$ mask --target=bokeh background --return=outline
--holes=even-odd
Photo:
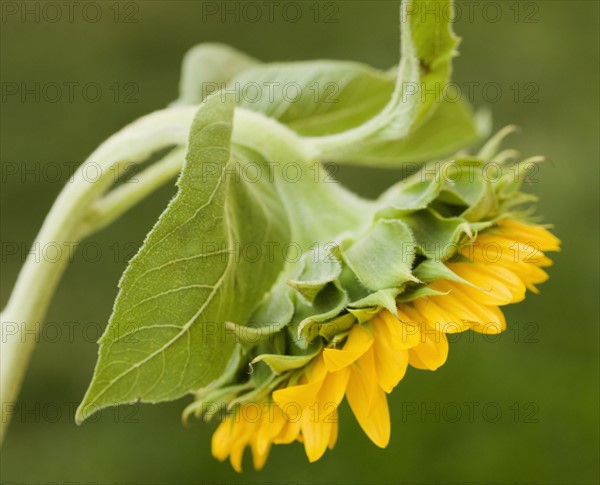
[[[175,189],[171,183],[121,220],[88,241],[86,259],[80,250],[66,273],[48,313],[49,326],[35,352],[21,394],[21,400],[2,450],[2,482],[149,483],[483,483],[590,484],[599,482],[598,359],[599,2],[558,0],[529,2],[465,2],[455,29],[463,39],[453,78],[460,83],[474,83],[472,104],[491,108],[495,130],[509,123],[519,124],[523,132],[509,141],[525,155],[547,154],[554,162],[543,166],[529,190],[541,196],[539,210],[565,244],[541,293],[508,310],[509,330],[495,341],[466,333],[452,344],[448,363],[435,373],[412,370],[389,398],[394,431],[389,447],[383,451],[370,444],[344,404],[338,446],[310,467],[300,444],[275,448],[263,472],[254,472],[248,459],[242,477],[210,457],[210,436],[215,425],[181,426],[179,414],[189,399],[161,405],[144,405],[105,411],[99,418],[78,428],[72,421],[73,411],[88,385],[96,359],[98,334],[110,314],[119,275]],[[183,1],[142,1],[138,2],[81,2],[71,20],[64,5],[60,18],[42,2],[2,2],[1,51],[2,274],[0,300],[4,305],[19,271],[23,257],[7,255],[7,243],[16,242],[26,251],[74,164],[80,163],[102,140],[136,117],[164,106],[177,97],[181,58],[189,47],[208,40],[228,43],[266,61],[329,58],[356,60],[387,69],[398,61],[398,1],[299,2],[303,17],[295,23],[286,21],[279,2],[272,23],[265,10],[257,23],[243,17],[202,16],[207,3],[224,10],[224,3]],[[363,195],[374,196],[398,178],[399,171],[343,168],[340,179]],[[103,91],[97,103],[85,98],[76,86],[72,103],[65,91],[56,103],[53,92],[42,92],[49,83],[98,83]],[[41,90],[41,99],[19,92],[32,87]],[[5,5],[16,4],[19,13],[9,16]],[[41,12],[21,18],[24,7]],[[228,1],[227,8],[240,10],[244,4]],[[499,95],[487,83],[498,83],[503,93]],[[9,94],[16,82],[19,94]],[[91,22],[100,8],[101,18]]]

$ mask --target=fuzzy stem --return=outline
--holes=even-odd
[[[111,224],[133,206],[144,199],[164,184],[178,175],[182,167],[185,154],[185,147],[179,147],[174,149],[163,158],[136,176],[134,183],[126,183],[111,191],[105,196],[97,200],[90,208],[89,216],[83,221],[82,234],[85,237]]]
[[[195,107],[178,107],[153,113],[138,120],[111,137],[96,150],[77,171],[60,194],[45,220],[32,248],[43,248],[49,245],[61,247],[73,244],[112,221],[176,173],[177,162],[174,155],[165,162],[143,172],[134,190],[119,189],[101,199],[115,181],[114,176],[125,163],[139,163],[158,150],[169,146],[186,144],[190,123],[195,112]],[[0,378],[0,400],[1,404],[0,443],[4,438],[26,369],[32,352],[39,337],[45,315],[50,301],[69,259],[69,251],[64,251],[52,261],[39,257],[39,249],[30,253],[20,273],[8,303],[0,315],[0,323],[2,328]]]

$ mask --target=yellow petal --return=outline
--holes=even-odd
[[[473,251],[473,257],[480,262],[487,264],[501,264],[513,271],[518,267],[524,268],[531,267],[546,267],[552,265],[552,260],[545,255],[535,244],[525,244],[503,236],[484,234],[477,238],[476,243],[482,247]]]
[[[427,326],[423,326],[421,330],[421,343],[417,346],[409,350],[409,363],[415,367],[423,369],[435,370],[446,362],[448,354],[448,342],[445,334],[439,332],[432,327]]]
[[[350,406],[362,429],[377,446],[385,447],[389,441],[390,431],[389,411],[387,405],[387,400],[384,392],[379,386],[375,369],[373,349],[369,349],[352,367],[347,389],[347,396]]]
[[[290,407],[302,409],[306,408],[316,402],[316,398],[318,393],[321,388],[323,380],[279,389],[273,392],[272,397],[275,402],[284,410]]]
[[[232,438],[232,442],[230,454],[230,462],[232,466],[238,473],[242,473],[242,465],[243,453],[250,440],[251,435],[257,427],[257,423],[248,421],[241,417],[233,418],[239,420],[235,422],[235,433]]]
[[[307,372],[307,378],[308,382],[320,381],[324,379],[327,373],[327,368],[324,361],[324,357],[322,352],[313,359]]]
[[[464,284],[460,285],[463,292],[476,301],[485,305],[501,305],[518,302],[523,300],[525,296],[526,287],[519,277],[511,271],[498,265],[477,263],[452,263],[447,266],[459,276],[476,286],[477,288]]]
[[[535,284],[543,283],[549,279],[548,274],[542,269],[536,265],[530,264],[516,264],[512,263],[505,266],[519,276],[529,290],[537,294],[539,291],[535,286]]]
[[[329,372],[334,372],[350,365],[363,355],[372,346],[373,338],[369,331],[362,325],[354,325],[348,336],[346,341],[342,349],[327,348],[323,350],[323,355],[325,364]]]
[[[230,456],[230,462],[232,466],[236,472],[241,473],[242,471],[242,465],[243,453],[246,445],[235,444],[232,448]]]
[[[299,407],[301,409],[308,407],[317,401],[317,395],[323,384],[324,379],[327,375],[327,370],[323,358],[323,352],[313,360],[306,374],[307,383],[279,389],[273,392],[272,397],[275,402],[283,409],[289,406]]]
[[[388,445],[391,433],[391,427],[388,404],[386,395],[381,389],[377,389],[374,396],[370,412],[367,421],[367,429],[363,428],[371,440],[379,447],[384,448]]]
[[[332,423],[329,442],[327,447],[331,450],[333,449],[337,441],[338,435],[338,430],[339,426],[338,424],[339,418],[337,410],[336,410],[334,415],[332,418]]]
[[[211,447],[212,455],[221,462],[230,454],[231,437],[233,432],[232,427],[234,423],[230,420],[225,420],[219,424],[219,425],[213,434],[211,441]]]
[[[431,287],[436,290],[448,293],[445,295],[434,295],[427,297],[439,307],[453,315],[458,324],[457,331],[463,331],[470,328],[471,323],[478,321],[480,317],[471,308],[470,301],[463,296],[459,297],[457,293],[457,288],[464,285],[455,282],[444,280],[438,280],[431,284]]]
[[[464,316],[465,321],[473,328],[477,326],[481,328],[488,327],[505,328],[506,324],[503,313],[495,306],[483,305],[469,297],[463,290],[466,285],[453,282],[448,282],[446,288],[450,288],[451,292],[449,295],[441,296],[433,296],[429,298],[438,300],[448,305],[456,305],[462,309],[461,311]],[[435,282],[442,287],[442,283]]]
[[[346,366],[345,368],[327,375],[317,397],[318,402],[324,405],[334,405],[337,409],[345,394],[347,385],[350,375],[350,369]]]
[[[370,325],[373,330],[374,342],[373,346],[376,372],[380,386],[385,392],[389,393],[399,382],[404,377],[408,363],[408,351],[396,348],[386,323],[382,320],[378,319],[372,319]]]
[[[522,223],[514,220],[503,220],[498,222],[502,232],[509,237],[526,244],[530,243],[534,243],[538,245],[540,250],[545,251],[560,251],[560,240],[546,229],[540,226]]]
[[[489,314],[493,315],[486,323],[478,324],[474,324],[472,327],[473,330],[479,333],[486,334],[497,334],[503,332],[506,328],[506,322],[505,317],[500,308],[491,306],[486,308]]]
[[[368,416],[374,391],[374,385],[377,381],[375,374],[373,353],[370,350],[361,360],[351,367],[351,375],[347,387],[346,396],[351,408],[359,423]]]
[[[398,318],[386,310],[381,312],[380,313],[381,318],[386,324],[393,340],[394,346],[399,349],[407,349],[418,345],[420,338],[420,331],[418,322],[411,322],[409,316],[404,313],[400,307],[398,310]]]
[[[322,416],[321,412],[315,413],[310,409],[306,409],[303,414],[301,424],[302,434],[304,443],[305,451],[310,462],[314,462],[321,458],[326,450],[329,443],[332,427],[331,419],[327,419]]]
[[[399,350],[398,355],[395,361],[389,360],[385,361],[384,359],[376,356],[376,362],[379,386],[387,393],[391,392],[405,376],[409,360],[409,350]]]
[[[510,268],[510,265],[526,265],[549,266],[553,263],[534,243],[526,244],[499,234],[484,233],[479,235],[475,241],[464,245],[461,249],[461,254],[466,258],[472,261],[488,265],[493,265],[501,263]]]
[[[413,302],[414,306],[421,315],[425,318],[428,323],[439,331],[445,333],[455,333],[465,331],[471,327],[463,321],[462,314],[454,312],[450,306],[444,303],[451,302],[450,295],[438,296],[433,295],[428,297],[419,298]]]
[[[273,442],[276,444],[288,444],[298,439],[299,434],[301,430],[301,416],[298,416],[298,418],[293,420],[293,421],[287,418],[283,427],[279,435],[274,438]]]
[[[328,373],[318,394],[315,404],[303,410],[301,426],[303,440],[306,453],[310,461],[313,462],[317,460],[322,456],[332,439],[331,434],[337,432],[337,409],[345,393],[348,380],[350,376],[350,369],[346,367],[332,373]]]
[[[279,435],[285,424],[281,409],[274,403],[269,403],[264,405],[260,424],[257,431],[252,438],[253,455],[262,455],[266,452],[268,455],[268,450],[275,437]]]
[[[271,446],[271,442],[269,442],[265,448],[261,447],[252,439],[251,444],[253,463],[254,468],[258,471],[262,469],[268,457]]]

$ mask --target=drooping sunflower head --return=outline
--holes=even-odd
[[[530,222],[530,210],[522,207],[534,198],[518,190],[533,159],[513,165],[507,163],[513,152],[495,152],[501,136],[495,138],[476,156],[428,166],[390,189],[381,197],[370,225],[355,234],[346,235],[324,258],[304,258],[283,283],[275,288],[256,315],[273,317],[268,324],[229,325],[240,339],[239,350],[226,376],[209,388],[199,391],[187,414],[216,415],[215,409],[227,410],[212,439],[213,456],[224,461],[228,456],[234,468],[240,472],[244,448],[251,447],[255,468],[262,468],[272,445],[302,442],[310,462],[316,461],[335,444],[338,434],[338,407],[345,397],[363,431],[380,448],[388,445],[391,429],[387,395],[396,387],[410,367],[434,371],[445,363],[449,350],[447,335],[470,330],[486,334],[502,332],[508,326],[501,307],[521,301],[549,277],[544,269],[552,264],[546,253],[559,250],[560,242],[547,228]]]

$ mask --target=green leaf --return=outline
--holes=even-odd
[[[276,328],[280,329],[291,320],[294,310],[293,303],[290,295],[292,290],[283,285],[275,287],[273,291],[266,294],[259,305],[248,320],[247,326],[257,328],[262,327],[266,324],[273,324]]]
[[[456,54],[456,50],[459,40],[453,33],[450,20],[452,16],[447,14],[452,6],[451,0],[412,0],[403,2],[404,8],[401,15],[401,21],[403,25],[409,24],[419,63],[420,84],[419,93],[421,100],[417,115],[418,119],[426,116],[431,106],[438,103],[445,86],[450,77],[452,65],[451,60]],[[438,12],[434,19],[430,12]]]
[[[297,334],[300,340],[306,339],[309,342],[319,335],[318,327],[324,322],[326,322],[338,316],[345,309],[349,299],[346,292],[336,284],[330,283],[319,293],[310,307],[303,305],[299,302],[297,306],[301,309],[297,316],[303,316],[297,327]]]
[[[416,247],[419,253],[435,260],[446,260],[454,254],[457,248],[457,244],[463,235],[472,233],[470,224],[464,219],[460,217],[443,217],[432,209],[427,209],[404,215],[403,219],[413,232],[416,242]]]
[[[342,245],[341,254],[344,261],[364,286],[371,291],[401,287],[405,282],[415,280],[411,273],[411,268],[414,257],[414,241],[410,230],[406,224],[399,220],[392,220],[380,219],[371,226],[367,232],[357,237],[356,240]]]
[[[238,384],[232,384],[242,365],[244,354],[244,348],[239,344],[235,346],[225,369],[219,378],[211,382],[209,385],[198,390],[194,395],[195,400],[186,407],[182,415],[182,420],[185,424],[192,414],[198,416],[207,411],[206,403],[214,403],[227,398],[231,399],[241,391],[247,388],[248,383]]]
[[[414,126],[429,115],[431,110],[441,99],[440,94],[444,88],[450,73],[451,59],[458,41],[451,31],[450,16],[441,15],[432,22],[427,20],[424,9],[443,8],[449,4],[449,0],[402,1],[400,14],[401,24],[401,57],[394,90],[388,103],[379,113],[361,125],[343,132],[327,136],[316,137],[310,140],[315,149],[323,158],[341,160],[359,150],[370,151],[370,147],[374,144],[405,138]]]
[[[481,133],[475,122],[471,110],[465,103],[442,100],[438,105],[431,108],[435,111],[421,124],[414,126],[406,136],[397,140],[383,141],[369,144],[363,147],[358,147],[352,152],[338,155],[334,153],[328,155],[328,160],[343,163],[384,167],[396,167],[405,164],[414,164],[445,157],[475,142],[481,137]]]
[[[497,153],[501,144],[507,136],[518,131],[518,127],[514,125],[508,125],[502,129],[489,139],[483,146],[479,151],[476,156],[477,158],[487,162],[491,160]]]
[[[379,199],[382,205],[387,205],[394,211],[383,209],[382,213],[398,213],[411,212],[427,208],[438,196],[442,186],[441,179],[438,177],[425,178],[422,172],[419,172],[396,184],[386,191]]]
[[[291,321],[294,313],[294,305],[291,297],[292,289],[285,284],[277,283],[271,291],[265,294],[262,300],[252,314],[248,319],[247,324],[239,324],[232,322],[226,322],[226,328],[235,334],[236,338],[247,347],[252,347],[262,341],[273,337]]]
[[[235,93],[237,105],[278,120],[299,134],[308,137],[308,141],[324,161],[394,167],[409,162],[414,163],[445,156],[477,140],[480,134],[468,105],[449,97],[445,90],[451,73],[451,62],[459,41],[451,29],[450,15],[439,15],[432,21],[430,12],[449,12],[450,0],[416,0],[402,2],[400,11],[401,45],[399,66],[390,72],[384,72],[356,62],[324,60],[262,64],[241,52],[219,44],[203,44],[192,49],[185,57],[182,73],[180,103],[198,103],[211,91],[219,87]]]
[[[256,366],[252,367],[251,381],[252,385],[251,389],[247,392],[242,393],[228,403],[227,407],[230,411],[234,410],[238,406],[250,402],[255,403],[265,401],[277,386],[284,380],[286,376],[279,376],[272,372],[268,365],[259,362]]]
[[[483,176],[483,168],[484,164],[481,160],[473,158],[462,158],[439,165],[437,173],[433,176],[442,180],[443,184],[438,201],[453,205],[468,207],[477,205],[484,196],[487,189],[487,184]]]
[[[318,328],[319,332],[319,335],[330,341],[338,334],[348,331],[357,321],[356,317],[351,313],[346,313],[337,316],[329,321],[319,324]]]
[[[268,241],[290,241],[290,230],[283,207],[275,189],[267,179],[251,185],[229,174],[235,165],[246,162],[231,147],[233,104],[229,101],[223,102],[219,96],[211,96],[200,108],[192,124],[186,161],[178,183],[179,191],[148,236],[139,252],[130,263],[120,283],[120,291],[107,329],[100,342],[99,358],[92,383],[75,417],[79,423],[91,412],[107,406],[137,401],[156,402],[174,399],[205,386],[223,374],[235,343],[224,327],[224,321],[245,322],[282,271],[285,263],[283,255],[256,260],[239,256],[237,249]]]
[[[385,289],[379,290],[359,300],[352,302],[349,306],[351,312],[354,309],[374,308],[378,310],[383,308],[387,309],[390,313],[395,314],[397,313],[396,298],[403,288],[389,288]]]
[[[276,374],[280,374],[284,372],[302,367],[306,365],[315,357],[316,357],[321,350],[321,346],[315,346],[315,349],[303,355],[292,355],[270,354],[262,354],[254,358],[251,363],[254,364],[258,362],[265,362],[272,370]]]
[[[489,183],[487,179],[488,174],[486,164],[479,159],[466,157],[453,160],[441,165],[438,172],[435,176],[443,180],[443,185],[438,198],[439,202],[463,208],[459,215],[470,221],[477,221],[489,214],[496,211],[498,204],[494,184]],[[491,174],[496,170],[493,166]]]
[[[454,281],[466,284],[471,284],[451,271],[442,261],[435,259],[426,259],[416,267],[414,271],[415,276],[425,283],[429,283],[438,279],[442,279]]]
[[[447,294],[447,293],[432,289],[428,286],[417,286],[409,289],[397,297],[399,302],[409,302],[421,297],[437,295],[443,295]]]
[[[274,183],[288,218],[292,222],[292,250],[299,249],[298,261],[302,253],[312,250],[329,253],[342,233],[350,232],[367,224],[377,208],[373,202],[362,199],[342,187],[328,174],[320,162],[314,159],[314,154],[309,151],[301,138],[281,124],[256,112],[240,109],[236,114],[237,123],[233,134],[234,142],[249,162],[260,159],[268,168],[262,171],[262,178],[270,180]]]
[[[173,104],[198,104],[205,100],[208,95],[224,88],[236,75],[259,62],[249,56],[224,44],[212,43],[198,45],[190,49],[186,54],[183,61],[180,82],[180,98]]]
[[[311,252],[304,254],[301,261],[302,265],[302,271],[298,277],[288,281],[289,285],[300,293],[310,302],[314,302],[318,294],[330,283],[334,282],[340,275],[342,269],[339,261],[330,253],[324,255],[321,259],[315,260],[315,255]]]
[[[273,63],[257,65],[242,72],[229,83],[228,89],[237,92],[239,105],[253,111],[258,111],[283,123],[301,135],[310,136],[338,133],[360,125],[374,116],[386,105],[394,89],[394,78],[387,74],[362,64],[353,62],[320,60],[286,63]]]
[[[381,308],[372,306],[369,306],[361,308],[350,308],[349,311],[351,315],[355,318],[355,320],[362,324],[367,322],[370,320],[380,312]]]

